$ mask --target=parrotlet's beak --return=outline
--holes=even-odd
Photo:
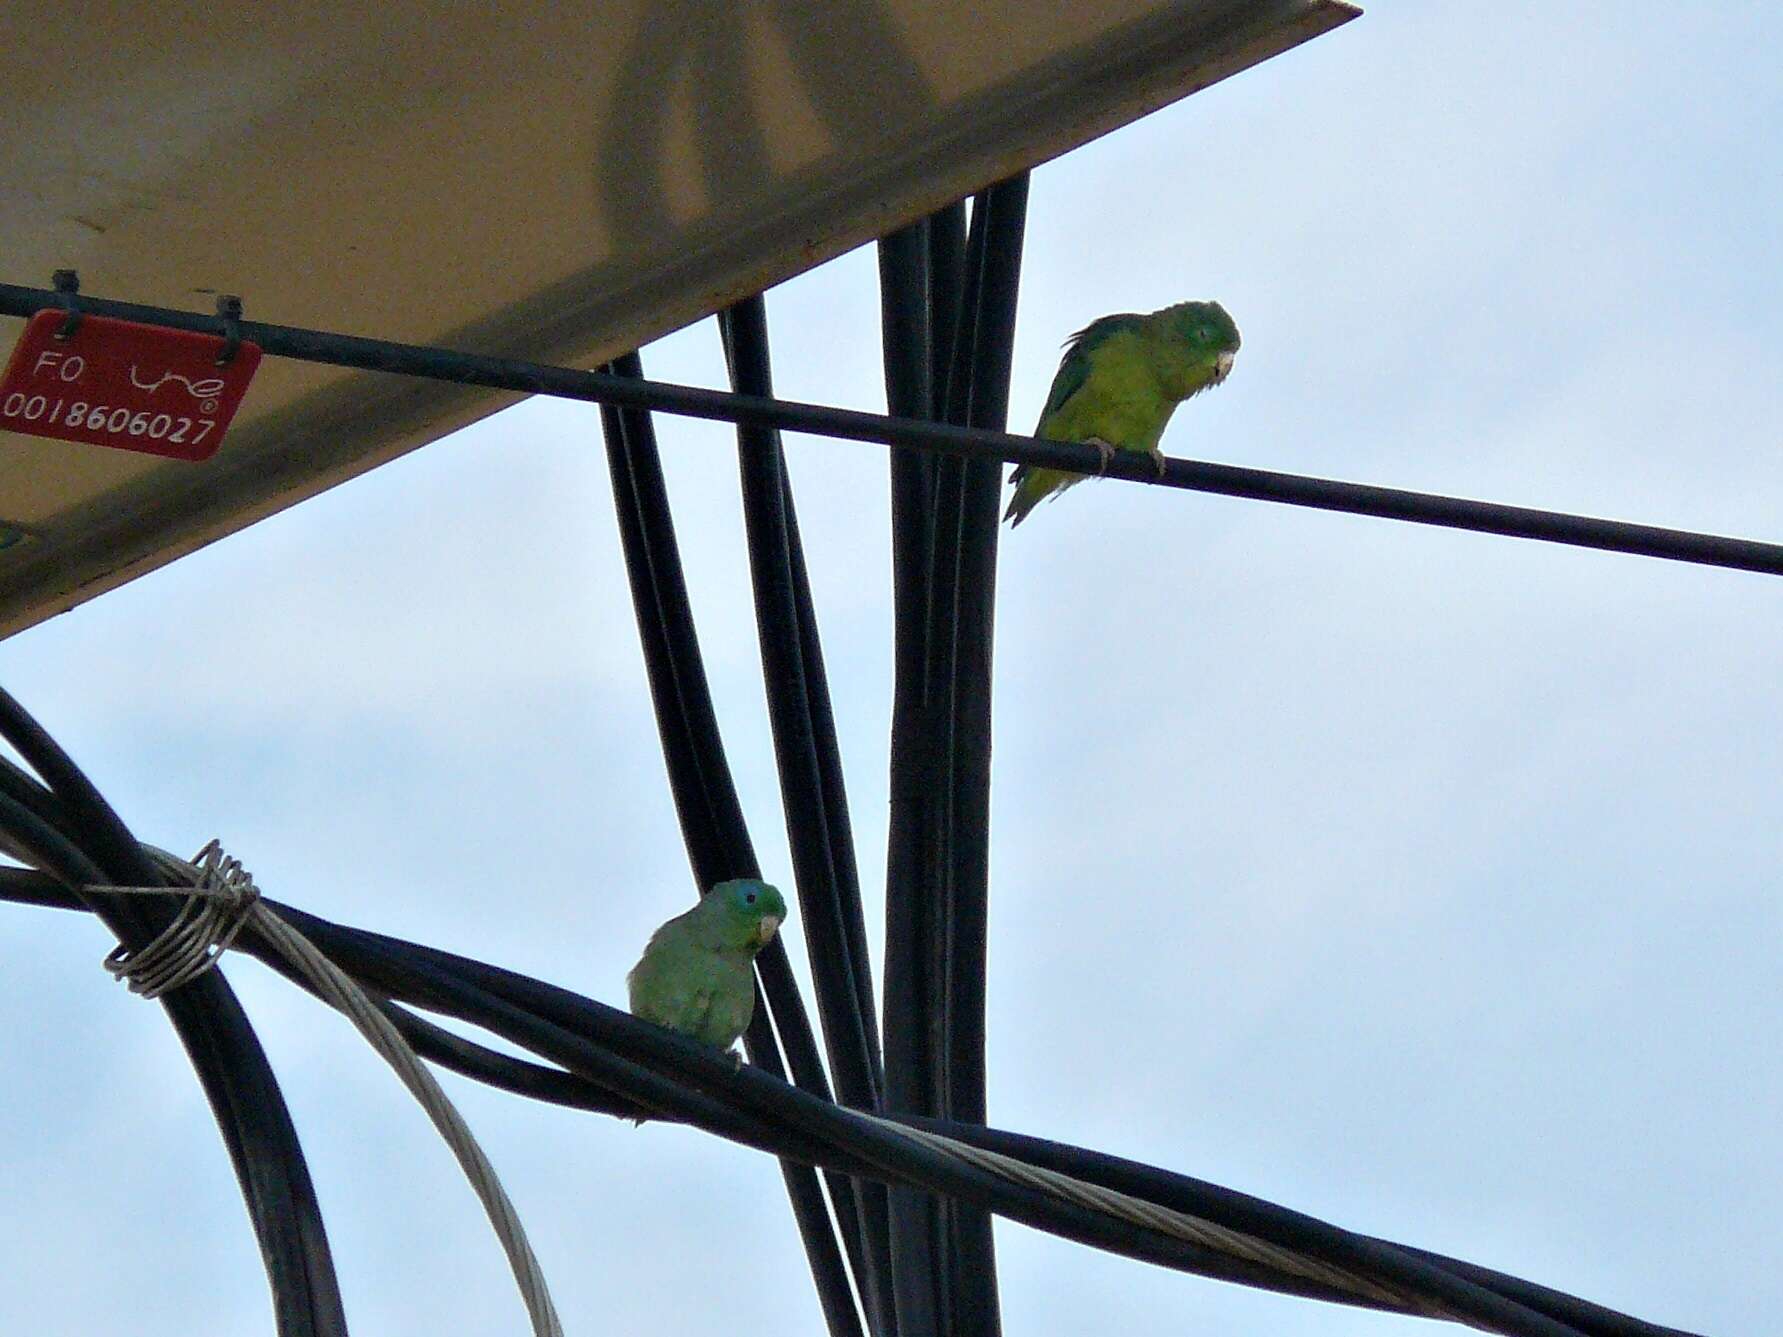
[[[1216,384],[1224,381],[1231,372],[1235,359],[1235,353],[1228,351],[1217,354],[1213,379]]]
[[[781,917],[770,915],[765,915],[759,920],[756,936],[758,944],[764,946],[772,940],[781,922]]]

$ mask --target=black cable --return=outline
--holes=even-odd
[[[932,331],[928,352],[931,368],[929,401],[918,415],[938,424],[946,420],[946,411],[950,398],[950,379],[954,366],[954,355],[965,298],[964,281],[968,231],[966,206],[962,199],[930,215],[926,237]]]
[[[838,739],[797,517],[792,502],[790,483],[783,469],[784,513],[807,699],[806,707],[811,719],[819,788],[831,835],[830,842],[838,885],[848,889],[843,899],[843,930],[851,960],[862,964],[853,976],[878,1098],[883,1100],[883,1064],[858,870]]]
[[[1090,473],[1102,466],[1094,447],[788,401],[768,400],[700,388],[243,320],[240,334],[270,353],[299,360],[485,387],[799,431],[838,438],[909,446],[937,452]],[[1105,469],[1106,476],[1176,488],[1771,574],[1783,574],[1783,545],[1186,459],[1167,458],[1160,478],[1149,456],[1119,451]],[[218,335],[223,332],[217,316],[82,296],[83,311]],[[54,292],[0,283],[0,314],[26,316],[56,304]]]
[[[839,874],[839,842],[832,831],[819,767],[801,624],[791,556],[784,459],[775,433],[746,427],[739,430],[739,456],[744,514],[765,682],[788,833],[822,1024],[839,1097],[844,1103],[871,1110],[879,1108],[880,1063],[859,1001],[871,996],[868,962],[853,957],[854,942],[845,926],[851,907],[859,918],[859,886],[843,886]],[[727,310],[720,318],[732,380],[752,394],[771,392],[764,304],[758,296]]]
[[[870,1168],[957,1195],[1054,1233],[1197,1272],[1221,1256],[1013,1185],[855,1119],[848,1112],[755,1068],[736,1069],[715,1050],[580,996],[477,961],[375,935],[346,930],[276,904],[298,930],[355,973],[382,966],[373,979],[397,996],[414,996],[414,980],[424,981],[418,1001],[475,1022],[607,1085],[639,1080],[636,1065],[646,1063],[652,1101],[670,1109],[681,1102],[672,1078],[708,1097],[728,1097],[760,1120],[757,1128],[808,1134],[840,1153],[839,1167],[857,1173]],[[1574,1331],[1436,1267],[1400,1254],[1295,1213],[1275,1209],[1294,1229],[1281,1231],[1309,1255],[1405,1287],[1414,1294],[1448,1303],[1497,1331],[1540,1337],[1564,1337]],[[935,1123],[935,1129],[970,1140],[979,1132],[968,1125]],[[689,1120],[707,1128],[712,1114],[695,1107]],[[467,989],[483,995],[468,1007],[460,999]],[[1278,1288],[1306,1294],[1304,1286],[1293,1282]],[[366,944],[379,961],[363,959]],[[1269,1239],[1268,1219],[1258,1233]]]
[[[943,1191],[964,1191],[1042,1229],[1171,1266],[1223,1276],[1228,1259],[1204,1249],[1127,1225],[970,1169],[870,1125],[861,1125],[837,1107],[750,1067],[739,1072],[713,1050],[575,994],[463,957],[332,924],[269,900],[268,904],[352,974],[392,996],[477,1024],[613,1089],[635,1089],[653,1109],[782,1156],[801,1156],[851,1172],[925,1183]],[[244,949],[258,953],[266,946],[251,938]],[[1323,1298],[1341,1298],[1327,1288],[1316,1288]],[[722,1093],[733,1104],[715,1106]],[[1291,1278],[1287,1290],[1302,1293]]]
[[[222,977],[212,972],[160,999],[196,1072],[221,1133],[249,1213],[268,1278],[280,1337],[335,1337],[348,1329],[315,1188],[275,1075],[237,998]],[[172,905],[132,903],[128,898],[92,896],[79,890],[91,884],[162,885],[161,877],[117,816],[71,759],[9,694],[0,689],[0,733],[48,785],[32,802],[18,793],[38,786],[9,763],[0,792],[0,822],[16,842],[26,842],[127,948],[139,951],[161,931],[176,913]]]
[[[822,659],[812,604],[799,547],[790,487],[778,434],[769,429],[738,427],[742,499],[763,672],[788,837],[821,1023],[838,1096],[845,1105],[879,1111],[883,1081],[861,901],[841,780],[838,745],[822,679]],[[859,1240],[850,1253],[873,1330],[882,1337],[895,1334],[885,1193],[877,1182],[855,1182],[853,1189],[855,1219],[845,1227],[845,1239]],[[719,321],[731,381],[736,389],[764,396],[772,393],[765,302],[758,295],[722,312]]]
[[[938,1112],[928,1005],[933,888],[925,864],[930,789],[940,782],[931,734],[926,724],[930,561],[933,539],[936,456],[905,446],[890,450],[891,526],[894,626],[894,671],[890,751],[883,1024],[887,1110],[909,1113]],[[902,418],[930,417],[935,413],[937,288],[958,284],[957,264],[935,269],[933,236],[961,212],[957,206],[884,239],[879,248],[883,352],[888,408]],[[889,1193],[894,1294],[902,1337],[934,1337],[941,1332],[940,1204],[928,1195],[898,1187]]]
[[[668,775],[698,889],[735,877],[761,876],[727,762],[703,668],[650,414],[604,405],[601,410],[621,538]],[[830,1175],[825,1182],[837,1212],[833,1228],[818,1179],[807,1168],[782,1160],[782,1171],[831,1337],[855,1337],[861,1328],[840,1250],[846,1248],[858,1274],[867,1266],[853,1187],[843,1176]],[[795,1083],[827,1100],[830,1088],[783,942],[778,937],[757,955],[761,999],[744,1038],[751,1060],[778,1075],[790,1067]],[[642,376],[641,361],[635,352],[612,364],[621,380]]]
[[[376,992],[476,1024],[552,1060],[606,1090],[631,1093],[655,1110],[782,1156],[817,1157],[852,1173],[878,1173],[955,1194],[1047,1231],[1178,1269],[1371,1308],[1385,1307],[1301,1278],[1274,1273],[971,1171],[962,1174],[950,1158],[898,1139],[754,1067],[738,1071],[715,1050],[573,993],[484,963],[382,935],[340,926],[269,899],[267,904],[340,966]],[[948,1120],[910,1119],[915,1125],[1219,1223],[1455,1308],[1491,1331],[1558,1337],[1688,1337],[1502,1274],[1349,1232],[1231,1190],[1084,1149]],[[77,897],[35,875],[0,868],[0,898],[82,909]],[[592,1108],[594,1101],[579,1098],[570,1078],[544,1097]],[[240,948],[270,961],[274,950],[250,932],[239,941]],[[16,805],[0,797],[0,827],[17,836]],[[489,1066],[535,1067],[485,1049]],[[460,1052],[441,1061],[466,1071]]]
[[[986,971],[988,944],[989,844],[991,760],[991,682],[1001,466],[991,459],[958,462],[960,492],[952,557],[954,569],[947,707],[950,711],[946,831],[947,946],[944,978],[945,1112],[953,1121],[986,1122]],[[972,426],[1000,430],[1005,426],[1028,186],[1026,173],[984,191],[973,207],[969,297],[962,322],[950,414]],[[1000,1331],[993,1238],[988,1214],[954,1208],[948,1222],[956,1264],[953,1331],[992,1337]]]
[[[949,1037],[950,1107],[955,1120],[985,1122],[985,967],[987,951],[991,734],[991,679],[1001,466],[992,461],[971,461],[964,470],[955,628],[952,850],[952,932],[955,945],[950,968]],[[985,192],[986,241],[974,309],[975,321],[970,348],[970,397],[965,411],[969,425],[1000,430],[1006,422],[1013,338],[1028,183],[1026,173]]]
[[[999,466],[993,462],[941,458],[920,482],[893,453],[894,589],[897,640],[892,749],[892,822],[888,866],[886,1034],[898,1034],[896,1108],[912,1112],[983,1121],[983,977],[988,846],[990,601],[993,596]],[[986,415],[1000,425],[1007,392],[1008,359],[1027,182],[1024,177],[977,197],[963,247],[955,208],[885,243],[880,260],[888,399],[901,414],[919,408],[958,423]],[[951,1203],[905,1197],[893,1204],[906,1263],[899,1290],[947,1331],[991,1337],[999,1330],[992,1235],[988,1215]]]
[[[1032,1136],[941,1120],[910,1118],[912,1124],[1073,1177],[1124,1192],[1294,1248],[1325,1239],[1333,1227],[1317,1219],[1222,1186],[1133,1161]],[[1698,1337],[1683,1330],[1658,1325],[1510,1275],[1427,1250],[1374,1237],[1344,1232],[1358,1246],[1358,1267],[1382,1250],[1400,1253],[1428,1263],[1594,1337]]]
[[[919,979],[918,1012],[909,1022],[925,1029],[923,1103],[913,1113],[952,1118],[955,924],[954,802],[956,779],[955,696],[957,663],[959,552],[968,459],[942,456],[931,470],[929,545],[925,557],[924,694],[916,744],[924,775],[915,853]],[[934,219],[930,237],[931,302],[937,341],[933,350],[933,416],[947,424],[963,424],[972,393],[973,345],[986,248],[987,193],[973,198],[969,228],[963,209],[945,210]],[[942,1198],[926,1202],[937,1304],[945,1332],[994,1337],[997,1320],[988,1218],[954,1200]],[[975,1218],[963,1231],[961,1216]]]
[[[988,823],[990,622],[981,616],[994,592],[997,464],[979,460],[941,459],[935,469],[934,516],[927,572],[925,700],[920,726],[930,779],[922,793],[918,866],[924,872],[923,1014],[930,1022],[928,1114],[980,1122],[984,1121],[982,1024],[986,866],[973,858]],[[972,420],[980,375],[1002,357],[1006,378],[1010,331],[997,326],[1014,312],[986,307],[994,288],[1018,267],[1025,177],[1012,200],[1007,186],[994,187],[975,198],[959,276],[950,354],[939,388],[945,420],[958,424]],[[999,1330],[992,1234],[988,1215],[948,1201],[939,1208],[940,1297],[949,1331],[991,1337]]]

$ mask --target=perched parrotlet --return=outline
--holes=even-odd
[[[667,921],[655,931],[627,979],[631,1013],[728,1051],[749,1025],[755,1003],[754,957],[770,941],[788,913],[780,890],[757,879],[738,879],[715,884],[694,908]]]
[[[1102,454],[1104,470],[1116,449],[1148,452],[1163,470],[1159,438],[1178,403],[1227,378],[1242,340],[1233,320],[1218,302],[1183,302],[1146,315],[1123,313],[1099,318],[1069,340],[1035,433],[1040,438],[1094,444]],[[1086,475],[1051,468],[1017,465],[1010,477],[1016,488],[1004,517],[1018,525],[1044,497],[1059,495]]]

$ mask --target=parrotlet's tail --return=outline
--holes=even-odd
[[[1042,500],[1061,491],[1080,480],[1081,476],[1064,471],[1018,464],[1009,477],[1015,489],[1003,518],[1011,522],[1012,527],[1019,525]]]

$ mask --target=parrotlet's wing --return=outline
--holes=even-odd
[[[771,939],[788,911],[778,888],[754,879],[738,879],[716,884],[693,909],[666,922],[652,935],[639,961],[627,977],[630,1006],[635,1015],[726,1049],[744,1032],[752,1017],[755,1003],[754,956]]]
[[[1034,435],[1051,439],[1072,439],[1057,433],[1058,420],[1070,403],[1088,385],[1095,365],[1094,354],[1111,337],[1122,332],[1138,333],[1143,330],[1143,317],[1133,313],[1119,313],[1099,318],[1069,338]],[[1014,466],[1009,481],[1017,486],[1004,517],[1018,525],[1043,498],[1060,492],[1081,477],[1061,470],[1025,465]]]

